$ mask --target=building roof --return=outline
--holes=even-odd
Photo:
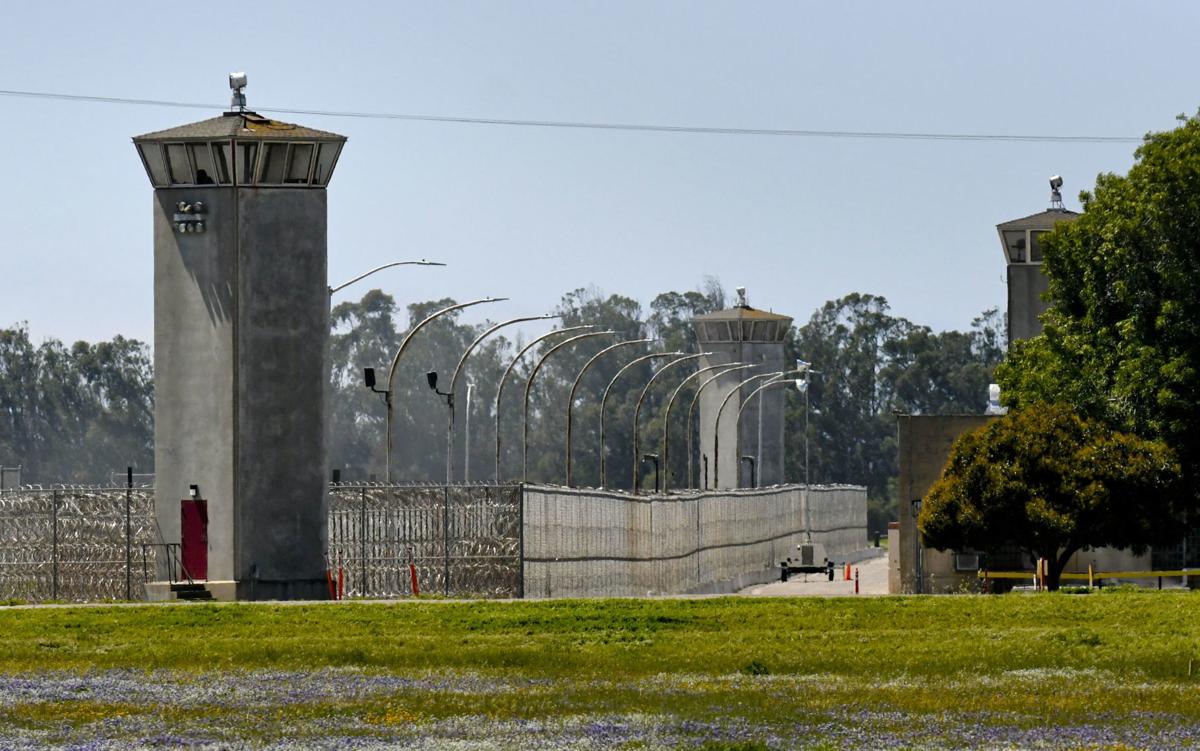
[[[736,307],[695,316],[694,321],[721,321],[744,320],[765,320],[792,321],[791,317],[760,310],[745,306],[736,306]]]
[[[335,133],[314,129],[299,125],[272,120],[249,111],[224,113],[220,116],[134,137],[133,141],[164,141],[238,138],[252,140],[294,140],[345,141],[346,137]]]
[[[1064,209],[1053,208],[1035,214],[1005,222],[997,225],[997,230],[1050,229],[1060,221],[1069,220],[1078,217],[1080,213]]]

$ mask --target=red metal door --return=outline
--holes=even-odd
[[[208,550],[207,529],[208,522],[206,501],[201,499],[182,499],[181,504],[181,558],[185,575],[194,580],[207,580],[207,554]]]

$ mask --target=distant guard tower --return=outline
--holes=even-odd
[[[325,190],[345,140],[343,136],[268,119],[245,108],[245,74],[231,74],[232,110],[214,118],[133,138],[154,189],[155,435],[156,515],[162,544],[181,543],[184,571],[174,570],[176,581],[186,576],[204,583],[207,592],[219,599],[327,598],[324,557],[327,541],[325,478],[325,357],[329,325]],[[151,599],[169,598],[167,556],[159,556],[158,583],[148,587]]]
[[[1051,207],[1043,212],[997,225],[1007,265],[1008,305],[1008,340],[1010,347],[1015,340],[1034,337],[1041,333],[1042,326],[1039,316],[1047,309],[1047,302],[1042,299],[1048,288],[1048,281],[1042,270],[1042,257],[1041,236],[1052,230],[1058,222],[1076,219],[1078,213],[1064,209],[1061,194],[1062,178],[1056,175],[1050,178],[1051,192]]]
[[[714,464],[714,426],[718,410],[726,395],[742,381],[754,374],[778,372],[787,369],[784,360],[784,344],[792,318],[749,307],[744,288],[738,288],[738,302],[733,308],[698,316],[692,320],[700,350],[715,353],[710,357],[701,358],[699,367],[738,362],[753,364],[754,368],[734,371],[723,375],[703,390],[699,405],[700,456],[697,461],[698,482],[701,488],[732,488],[750,485],[749,472],[742,469],[735,426],[738,411],[742,402],[761,382],[752,382],[733,396],[721,414],[718,467]],[[761,486],[783,483],[784,387],[765,389],[747,405],[741,421],[741,452],[755,457],[757,484]],[[762,410],[762,443],[759,443],[759,406]]]

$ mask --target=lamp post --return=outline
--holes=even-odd
[[[388,263],[370,270],[337,286],[329,287],[329,292],[330,298],[335,293],[373,274],[386,269],[398,266],[410,265],[429,266],[446,266],[445,263],[429,261],[422,259],[414,261],[400,261]]]
[[[463,303],[452,305],[435,312],[417,324],[403,339],[392,361],[389,371],[386,392],[387,415],[386,426],[387,434],[385,476],[387,483],[392,483],[392,457],[394,441],[393,436],[394,402],[394,381],[398,365],[404,353],[417,333],[424,327],[437,318],[448,313],[477,305],[505,301],[509,298],[492,298],[488,297]]]
[[[537,362],[531,372],[526,382],[523,405],[522,444],[522,483],[527,482],[528,458],[528,412],[531,390],[537,374],[549,357],[559,350],[570,345],[586,339],[601,336],[613,335],[618,332],[611,330],[603,330],[576,335],[551,347]]]
[[[687,354],[682,352],[661,352],[652,353],[635,358],[619,369],[606,387],[601,398],[600,415],[600,488],[606,487],[606,424],[605,413],[607,401],[614,385],[626,371],[639,364],[658,357],[681,356]],[[635,455],[635,472],[637,460]]]
[[[756,380],[765,378],[775,380],[783,377],[789,373],[783,371],[756,375],[745,379],[727,393],[721,403],[715,415],[714,422],[714,433],[713,456],[714,469],[713,474],[714,480],[713,487],[719,487],[719,452],[720,418],[725,408],[734,394],[739,393],[742,387]]]
[[[651,453],[647,453],[641,456],[643,461],[653,461],[655,470],[655,483],[654,487],[655,493],[658,493],[660,484],[660,458],[658,454]],[[637,463],[635,459],[635,465]]]
[[[502,375],[497,388],[494,407],[495,415],[495,472],[494,479],[496,483],[500,483],[501,447],[501,399],[508,377],[525,354],[538,344],[553,336],[598,328],[594,325],[581,325],[560,329],[552,330],[532,340],[519,351],[512,359]]]
[[[469,484],[470,456],[470,443],[471,433],[470,428],[471,406],[472,397],[474,386],[474,382],[468,382],[466,388],[466,401],[464,433],[464,484]]]
[[[751,455],[742,455],[740,458],[742,462],[748,463],[750,468],[750,487],[757,488],[757,483],[755,473],[755,457]]]
[[[436,373],[432,374],[431,387],[436,392],[445,397],[448,409],[447,434],[446,478],[447,486],[453,482],[454,431],[455,415],[455,400],[459,379],[464,371],[466,362],[471,353],[489,336],[502,328],[519,323],[539,320],[543,320],[562,317],[556,314],[520,317],[498,323],[488,328],[469,344],[460,357],[453,372],[449,391],[444,393],[436,391]]]
[[[566,448],[566,487],[573,487],[572,439],[573,431],[573,408],[576,392],[585,374],[595,362],[605,355],[619,348],[652,342],[652,339],[637,339],[618,342],[601,350],[586,362],[579,372],[573,383],[569,394],[567,407]]]
[[[805,395],[804,459],[805,485],[803,500],[804,516],[804,522],[806,533],[806,542],[811,542],[811,536],[809,520],[809,497],[810,487],[809,464],[809,453],[810,375],[815,374],[821,375],[820,371],[812,370],[809,363],[798,360],[797,364],[804,376],[803,380],[797,380],[796,385]]]
[[[759,414],[759,427],[758,438],[759,444],[756,450],[756,456],[752,457],[754,461],[752,467],[757,468],[761,464],[762,420],[762,398],[761,393],[767,389],[775,386],[788,385],[788,382],[784,380],[785,373],[780,373],[770,378],[766,383],[760,385],[743,400],[739,406],[735,424],[735,435],[737,439],[737,454],[741,456],[741,440],[740,423],[746,408],[754,398],[758,396]]]
[[[757,364],[741,364],[731,366],[705,379],[698,387],[688,409],[686,425],[686,430],[688,461],[688,489],[692,488],[693,476],[693,419],[702,391],[710,384],[716,382],[727,373],[757,367]],[[708,460],[706,455],[704,461],[705,470],[704,475],[703,489],[707,489],[707,470]]]
[[[717,370],[739,367],[750,367],[744,363],[723,363],[698,369],[684,378],[670,394],[664,412],[664,418],[662,436],[660,443],[660,450],[664,468],[662,489],[665,494],[668,490],[671,473],[669,458],[669,431],[671,410],[678,396],[687,384],[705,373]],[[689,436],[688,445],[691,445],[689,429]],[[689,452],[689,467],[690,465],[690,450]]]
[[[665,364],[653,374],[642,390],[637,401],[633,417],[633,474],[632,491],[635,496],[639,493],[640,477],[638,459],[640,452],[640,438],[638,429],[640,410],[651,387],[658,378],[671,368],[682,363],[691,361],[699,358],[712,356],[711,351],[683,356]],[[657,468],[658,458],[655,454],[656,468],[656,493],[658,489]]]

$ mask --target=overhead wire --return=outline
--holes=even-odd
[[[726,127],[632,123],[471,117],[444,115],[326,110],[263,106],[255,107],[256,111],[282,114],[350,118],[499,126],[718,135],[897,140],[1070,143],[1140,143],[1142,138],[1126,136],[923,132]],[[201,109],[224,109],[222,104],[72,94],[52,92],[0,89],[0,96],[31,98],[77,102]]]

